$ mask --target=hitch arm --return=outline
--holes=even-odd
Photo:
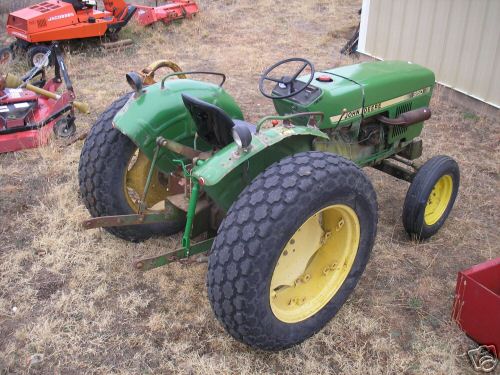
[[[187,258],[185,254],[185,248],[181,248],[166,253],[158,256],[147,258],[140,259],[133,262],[133,266],[136,270],[143,271],[147,271],[159,267]],[[190,255],[195,255],[209,251],[212,245],[215,238],[212,238],[202,241],[191,246]]]

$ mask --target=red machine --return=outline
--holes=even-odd
[[[468,335],[478,343],[485,346],[496,357],[500,352],[500,257],[475,266],[464,271],[459,272],[457,280],[455,299],[453,309],[452,317],[457,323],[461,329],[465,331]]]
[[[80,111],[88,113],[88,106],[84,103],[76,102],[73,88],[57,45],[53,45],[50,52],[55,56],[55,77],[47,81],[43,64],[35,67],[21,79],[9,74],[4,77],[0,77],[0,153],[15,151],[28,148],[33,148],[47,143],[53,130],[57,137],[67,138],[75,134],[74,113],[74,106]],[[64,81],[65,91],[61,94],[56,93]],[[28,83],[35,78],[39,81],[32,83]],[[49,59],[49,53],[45,58]]]
[[[9,47],[0,50],[0,62],[4,62],[13,57],[16,49],[27,51],[29,61],[34,65],[47,52],[49,43],[56,41],[104,37],[115,40],[118,32],[127,24],[137,11],[137,20],[142,25],[147,25],[161,20],[166,23],[179,18],[190,17],[199,11],[195,2],[191,0],[173,0],[164,5],[153,7],[127,4],[124,0],[104,0],[104,10],[97,10],[96,0],[47,0],[9,14],[7,25],[7,33],[16,38],[16,42]]]
[[[177,19],[186,18],[190,18],[196,14],[199,10],[197,5],[194,1],[178,0],[174,0],[167,4],[158,6],[157,2],[155,7],[139,5],[135,5],[137,11],[135,17],[139,24],[146,26],[154,23],[160,21],[167,24]]]

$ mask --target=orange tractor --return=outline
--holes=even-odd
[[[0,63],[4,63],[13,58],[16,50],[23,50],[27,52],[29,62],[34,66],[48,53],[51,41],[58,41],[105,37],[111,40],[116,40],[117,33],[126,25],[135,14],[138,22],[144,26],[160,20],[166,23],[179,18],[190,17],[199,11],[195,2],[191,0],[173,0],[163,5],[153,7],[138,5],[131,5],[122,0],[104,0],[104,9],[99,11],[95,0],[47,0],[40,3],[10,13],[7,22],[7,33],[17,40],[8,47],[0,49]]]

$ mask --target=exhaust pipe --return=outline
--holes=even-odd
[[[377,120],[384,124],[394,126],[408,126],[427,120],[431,117],[431,110],[427,107],[417,109],[402,113],[401,115],[395,118],[391,118],[381,115],[376,116]]]

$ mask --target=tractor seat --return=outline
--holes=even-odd
[[[75,11],[77,11],[85,9],[91,6],[85,3],[81,0],[63,0],[63,2],[68,3],[72,5]]]
[[[256,126],[250,123],[240,120],[232,119],[220,108],[214,105],[194,97],[187,94],[181,94],[185,106],[188,110],[195,124],[199,137],[208,143],[218,148],[222,148],[233,142],[232,129],[235,125],[247,127],[253,135],[256,131]]]

